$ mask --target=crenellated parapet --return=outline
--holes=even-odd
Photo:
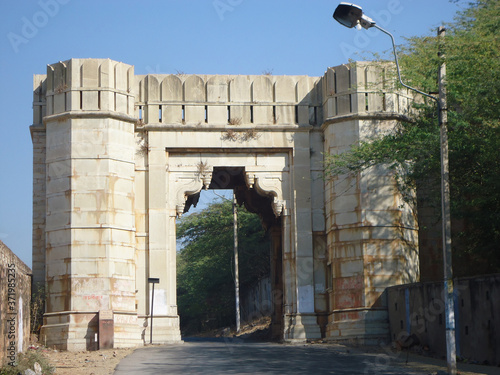
[[[410,111],[413,97],[407,89],[395,89],[394,64],[386,62],[357,62],[328,68],[323,78],[322,102],[324,107],[324,116],[325,122],[340,121],[354,114],[359,115],[384,117],[405,115]]]
[[[180,74],[158,75],[134,75],[134,66],[106,59],[73,59],[48,65],[47,75],[34,75],[34,124],[41,124],[43,117],[71,111],[111,111],[133,116],[146,124],[243,125],[255,126],[273,124],[317,125],[353,114],[401,115],[409,113],[413,96],[405,89],[395,90],[392,77],[394,66],[388,63],[359,62],[328,68],[323,77],[257,75],[192,75]]]
[[[254,126],[274,124],[307,126],[321,124],[321,107],[319,78],[304,76],[275,76],[267,75],[255,76],[221,75],[157,75],[137,76],[135,90],[137,97],[136,117],[140,118],[145,124],[192,125],[239,125]]]
[[[134,67],[120,62],[116,62],[109,59],[73,59],[48,65],[46,75],[36,75],[34,84],[35,106],[34,124],[40,123],[41,117],[76,111],[88,112],[103,111],[117,112],[129,116],[133,116],[135,99],[132,91],[134,79]]]

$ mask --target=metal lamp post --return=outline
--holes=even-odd
[[[233,201],[232,205],[233,211],[234,233],[234,256],[235,278],[235,293],[236,315],[236,330],[238,334],[240,332],[241,322],[240,302],[239,283],[239,270],[238,247],[238,221],[237,200],[235,191],[233,191]]]
[[[444,287],[446,322],[446,340],[448,372],[453,375],[457,374],[456,361],[455,325],[453,291],[452,255],[451,248],[451,226],[450,203],[449,173],[447,127],[447,111],[445,81],[446,77],[446,66],[444,60],[444,53],[439,54],[443,60],[439,73],[439,97],[432,96],[415,88],[409,86],[402,82],[394,38],[392,34],[386,30],[380,27],[369,17],[364,14],[360,6],[350,3],[342,2],[337,7],[332,17],[344,26],[351,28],[355,27],[368,29],[373,27],[390,36],[392,42],[393,50],[399,82],[404,87],[418,93],[435,101],[437,105],[440,130],[441,170],[441,187],[442,221],[443,258],[444,268]],[[445,33],[444,26],[438,29],[438,37],[444,37]]]
[[[241,329],[241,320],[240,303],[239,280],[239,268],[238,245],[238,217],[237,202],[236,193],[234,189],[233,192],[232,208],[233,214],[233,235],[234,243],[233,241],[234,259],[234,272],[235,298],[236,320],[236,330],[238,334]],[[214,191],[215,195],[225,200],[230,201],[230,200],[223,196],[218,194]]]
[[[150,336],[150,344],[152,344],[153,329],[153,325],[154,305],[154,286],[160,282],[160,279],[158,278],[148,278],[148,283],[150,283],[153,285],[152,288],[151,305],[151,309],[150,313],[151,317]]]

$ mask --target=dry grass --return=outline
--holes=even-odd
[[[228,125],[238,126],[236,125],[241,125],[242,123],[242,119],[240,118],[230,118],[228,123],[230,124]]]

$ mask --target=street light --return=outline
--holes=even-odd
[[[338,22],[347,27],[350,28],[362,26],[366,29],[375,26],[375,22],[370,18],[368,16],[364,15],[361,7],[357,5],[343,2],[336,9],[333,16]]]
[[[454,311],[452,261],[451,246],[451,226],[450,203],[449,173],[448,152],[447,127],[447,112],[445,83],[446,75],[446,66],[443,59],[439,73],[439,97],[435,97],[417,89],[409,86],[402,82],[394,38],[392,34],[380,27],[369,17],[364,15],[361,7],[351,3],[342,2],[337,7],[333,15],[334,19],[344,26],[351,28],[355,27],[359,29],[363,28],[368,29],[373,27],[390,36],[392,42],[393,50],[399,82],[403,87],[416,92],[435,101],[437,105],[440,131],[441,169],[441,188],[442,222],[443,258],[444,274],[444,287],[446,322],[446,340],[448,372],[452,375],[457,374],[456,363],[455,322]],[[444,37],[445,31],[444,26],[438,29],[438,37]],[[444,53],[439,54],[444,59]]]
[[[402,81],[394,37],[391,33],[377,25],[371,18],[363,14],[362,8],[359,6],[354,4],[342,2],[336,9],[333,15],[333,18],[343,25],[349,28],[355,27],[359,29],[362,27],[366,29],[373,27],[381,31],[386,34],[391,38],[399,82],[403,86],[437,102],[439,108],[439,100],[440,99],[407,85]]]

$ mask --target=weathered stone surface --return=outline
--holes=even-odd
[[[30,312],[31,290],[31,270],[0,240],[0,352],[0,367],[9,364],[13,365],[17,362],[18,354],[24,352],[27,348],[30,341]]]
[[[247,204],[255,206],[272,232],[272,296],[274,332],[287,341],[320,338],[369,340],[387,337],[384,291],[387,286],[418,280],[418,259],[415,215],[397,194],[391,173],[382,166],[356,176],[339,176],[323,181],[323,152],[339,153],[372,136],[390,131],[395,125],[394,112],[407,108],[407,97],[400,93],[397,110],[379,90],[377,78],[385,67],[361,63],[329,68],[323,77],[290,76],[168,75],[134,76],[134,67],[107,59],[74,59],[47,66],[47,75],[34,76],[34,123],[31,129],[34,148],[34,279],[48,283],[47,311],[42,332],[49,345],[74,350],[96,348],[100,311],[113,311],[114,346],[133,346],[149,341],[152,291],[148,277],[161,279],[155,287],[153,342],[174,342],[180,339],[176,300],[176,217],[182,215],[191,197],[204,188],[235,188]]]

